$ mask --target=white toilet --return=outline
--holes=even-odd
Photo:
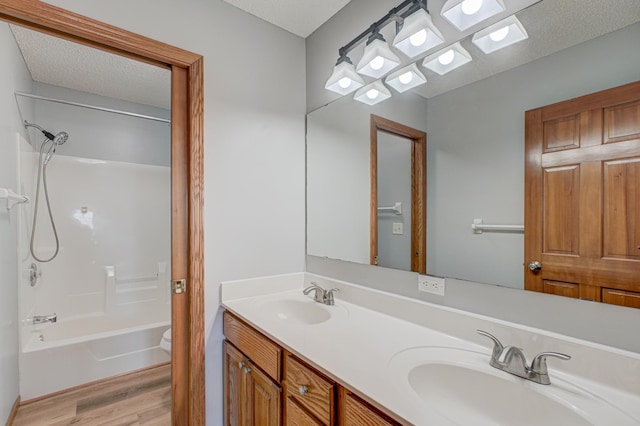
[[[163,334],[160,344],[160,348],[166,352],[170,355],[171,355],[171,328],[168,328]]]

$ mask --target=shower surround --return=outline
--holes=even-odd
[[[163,331],[170,325],[170,296],[169,289],[171,252],[170,245],[170,168],[166,167],[64,156],[64,149],[59,149],[47,167],[47,180],[51,205],[60,241],[60,253],[53,261],[45,263],[35,262],[29,252],[29,246],[39,154],[23,139],[19,144],[19,190],[30,197],[32,202],[21,207],[19,219],[20,315],[22,321],[20,365],[20,392],[23,401],[92,381],[168,361],[169,357],[158,347]],[[49,258],[55,249],[55,241],[48,218],[41,189],[34,250],[39,257]],[[32,324],[29,317],[54,314],[58,316],[56,323]],[[36,264],[40,274],[35,285],[30,286],[29,269],[32,263]],[[68,143],[74,143],[72,134]]]

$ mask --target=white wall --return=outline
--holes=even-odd
[[[88,159],[62,155],[62,145],[47,166],[48,193],[60,243],[58,255],[52,261],[44,263],[37,262],[41,275],[36,285],[31,287],[24,273],[20,293],[21,319],[36,315],[57,314],[60,322],[101,314],[118,316],[147,311],[165,312],[167,321],[170,316],[167,290],[171,264],[170,181],[170,167]],[[34,260],[29,253],[29,247],[35,203],[36,168],[33,173],[23,173],[20,186],[33,202],[23,206],[19,236],[20,256],[24,272]],[[35,253],[41,259],[49,259],[55,253],[55,241],[41,185],[34,246]],[[33,153],[22,158],[23,171],[27,171],[39,154]],[[111,279],[107,274],[107,267],[114,267],[115,276]],[[86,334],[95,332],[88,327]],[[163,277],[168,281],[159,282]]]
[[[4,203],[0,202],[0,286],[2,293],[0,300],[0,424],[4,424],[18,395],[18,301],[17,232],[18,206],[7,213]],[[13,93],[15,90],[30,91],[32,83],[31,79],[7,24],[0,21],[0,57],[2,57],[2,66],[0,70],[0,114],[3,118],[0,122],[0,187],[17,191],[17,133],[24,133]],[[25,112],[32,113],[33,105],[30,103],[24,107]]]
[[[304,145],[305,77],[304,40],[245,13],[219,0],[165,0],[113,1],[51,0],[50,3],[205,56],[205,254],[207,353],[207,423],[215,426],[222,423],[222,370],[221,325],[219,316],[219,281],[278,273],[302,271],[304,267]]]

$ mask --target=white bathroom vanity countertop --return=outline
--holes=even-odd
[[[411,423],[418,425],[435,425],[464,424],[465,410],[474,410],[473,405],[451,406],[446,399],[430,405],[414,391],[407,377],[409,371],[422,363],[419,353],[422,349],[469,354],[485,374],[506,378],[534,391],[547,392],[551,399],[560,400],[571,393],[566,403],[575,408],[583,421],[574,424],[640,425],[640,355],[436,305],[306,273],[300,273],[221,283],[221,303],[225,308],[242,318],[286,349],[306,359],[326,374]],[[548,359],[551,386],[539,385],[489,367],[492,344],[490,340],[477,334],[478,329],[487,331],[500,339],[503,344],[523,348],[529,362],[535,354],[548,351],[567,353],[573,357],[570,361]],[[315,304],[331,313],[330,319],[314,324],[308,324],[278,316],[277,303],[284,300],[293,301],[299,306],[313,308]],[[301,292],[312,280],[324,288],[338,288],[334,306],[327,306],[313,302],[312,291],[307,297]],[[474,413],[474,425],[496,424],[495,418],[483,418],[482,414]],[[595,397],[599,404],[594,404],[583,396]],[[582,403],[591,408],[584,412]],[[612,423],[611,409],[617,422]],[[450,360],[442,359],[446,365]]]

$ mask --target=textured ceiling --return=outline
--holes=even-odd
[[[223,0],[236,7],[284,29],[303,38],[307,37],[326,21],[346,5],[351,0]]]
[[[10,26],[33,80],[40,82],[119,99],[162,108],[170,109],[171,74],[169,70],[134,60],[28,29],[18,26]]]

